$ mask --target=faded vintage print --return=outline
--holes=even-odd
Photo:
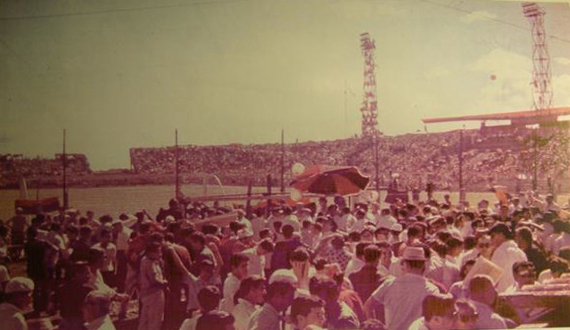
[[[570,296],[570,3],[561,1],[543,2],[452,0],[9,0],[0,2],[0,330],[311,330],[324,329],[409,330],[569,328]]]

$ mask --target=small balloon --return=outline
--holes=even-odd
[[[297,176],[304,172],[305,171],[305,167],[303,164],[299,163],[295,163],[292,167],[292,172],[293,176]]]
[[[292,190],[291,188],[290,196],[292,200],[297,201],[301,200],[303,196],[302,197],[302,192],[294,188]]]

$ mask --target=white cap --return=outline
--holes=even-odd
[[[403,229],[402,225],[398,223],[395,224],[394,223],[390,229],[392,231],[397,231],[401,232]]]
[[[269,280],[269,284],[271,285],[273,283],[278,282],[282,282],[289,283],[293,285],[297,284],[298,279],[297,278],[293,271],[289,269],[278,269],[272,274]]]
[[[24,277],[15,277],[10,280],[7,284],[5,290],[5,294],[20,292],[32,292],[34,289],[34,283],[31,279]]]

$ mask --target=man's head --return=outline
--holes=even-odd
[[[512,232],[511,230],[506,224],[502,223],[497,223],[490,229],[489,234],[491,237],[491,241],[492,245],[496,248],[498,247],[504,242],[513,238]]]
[[[422,314],[425,320],[427,327],[431,330],[443,330],[452,329],[454,324],[454,311],[455,313],[454,298],[448,294],[430,294],[423,299],[422,306]]]
[[[83,304],[83,317],[86,322],[90,322],[94,320],[109,314],[110,310],[111,302],[111,297],[108,292],[95,291],[91,291],[86,297]]]
[[[264,239],[260,241],[257,246],[257,251],[258,255],[264,255],[273,252],[274,250],[275,245],[274,244],[270,239]]]
[[[491,306],[495,301],[497,297],[497,292],[494,285],[493,280],[487,275],[476,275],[470,280],[468,288],[469,296],[472,300]]]
[[[311,277],[309,284],[309,289],[311,294],[317,296],[322,299],[328,304],[333,304],[338,303],[338,298],[340,293],[340,289],[337,284],[333,279],[327,278]]]
[[[515,240],[517,244],[520,249],[525,250],[531,247],[533,239],[532,235],[532,231],[527,227],[521,227],[516,230],[515,235]]]
[[[528,261],[521,261],[519,262],[515,262],[512,267],[513,276],[520,288],[524,285],[529,285],[534,284],[537,278],[535,267],[533,263]]]
[[[193,232],[188,238],[192,250],[199,252],[202,251],[206,243],[205,235],[201,232]]]
[[[209,259],[203,259],[200,263],[200,272],[199,276],[202,280],[207,281],[212,277],[214,273],[215,265],[213,261]]]
[[[402,256],[402,264],[405,272],[409,273],[422,274],[425,270],[425,266],[427,258],[426,257],[424,248],[417,246],[413,246],[411,247],[406,247]]]
[[[373,244],[368,246],[364,249],[364,260],[367,265],[370,265],[375,267],[377,266],[381,256],[381,251],[379,247]]]
[[[230,258],[230,265],[232,274],[241,280],[242,279],[246,277],[248,273],[248,263],[249,259],[246,255],[239,253],[235,254],[233,254]]]
[[[262,277],[256,276],[250,276],[241,280],[239,288],[234,297],[234,304],[238,304],[238,299],[245,299],[250,302],[257,305],[261,305],[264,303],[267,292],[266,287],[266,281]]]
[[[298,329],[304,329],[310,325],[315,325],[321,327],[323,326],[326,320],[324,307],[325,305],[322,299],[312,296],[308,297],[301,297],[295,298],[292,304],[291,309],[291,317],[294,323]]]
[[[5,300],[9,302],[13,305],[24,311],[30,310],[32,305],[33,299],[32,294],[34,290],[34,283],[31,279],[24,277],[14,277],[8,281],[4,290]]]
[[[218,310],[213,310],[204,314],[198,318],[196,326],[196,330],[233,330],[235,329],[234,325],[235,319],[232,315],[224,311]]]
[[[89,281],[91,277],[91,271],[87,262],[81,261],[79,261],[74,263],[72,269],[71,267],[72,273],[71,271],[73,280],[79,283],[87,284]]]
[[[146,255],[149,259],[154,260],[160,260],[161,256],[161,245],[158,243],[155,242],[148,244],[146,248]]]
[[[284,311],[292,304],[296,290],[297,278],[291,270],[279,269],[272,274],[269,280],[269,285],[267,289],[266,303],[270,303],[278,312]]]
[[[198,292],[197,296],[197,300],[201,309],[205,313],[214,310],[218,309],[221,299],[221,295],[219,289],[215,286],[210,285],[203,288]]]

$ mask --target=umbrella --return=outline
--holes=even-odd
[[[357,167],[337,167],[318,165],[309,168],[295,179],[291,184],[291,186],[301,191],[305,191],[313,193],[329,195],[335,194],[344,195],[354,194],[366,189],[370,181],[370,178],[362,175]]]

